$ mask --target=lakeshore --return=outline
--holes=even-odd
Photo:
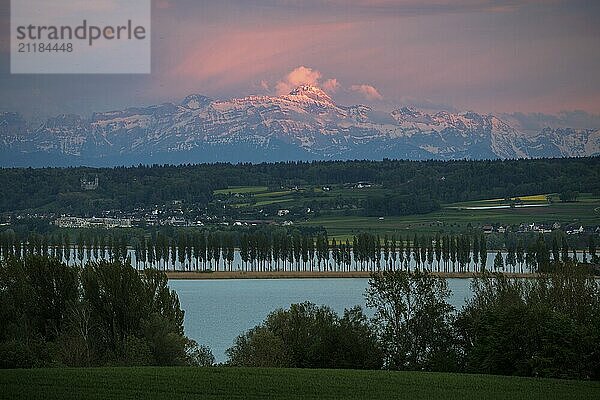
[[[365,271],[222,271],[206,272],[184,271],[167,271],[166,274],[169,280],[213,280],[236,279],[312,279],[369,278],[371,274],[377,272]],[[481,275],[481,273],[473,272],[431,272],[432,275],[445,278],[454,279],[470,279]],[[535,273],[504,273],[505,276],[511,278],[534,278],[540,276]]]

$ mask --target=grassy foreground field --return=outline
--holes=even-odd
[[[491,376],[436,373],[337,370],[248,369],[225,368],[144,368],[59,369],[9,370],[0,371],[0,399],[110,399],[133,398],[156,399],[168,398],[169,400],[198,398],[205,399],[428,399],[434,398],[460,399],[600,399],[600,382],[590,382]]]

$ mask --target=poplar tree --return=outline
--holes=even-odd
[[[570,261],[569,254],[569,248],[567,240],[563,236],[562,240],[561,253],[561,258],[563,263],[566,263]]]
[[[176,268],[177,252],[177,244],[175,240],[173,239],[169,239],[170,241],[170,254],[169,252],[170,256],[171,265],[173,269],[174,272]]]
[[[588,237],[588,252],[591,258],[591,262],[594,263],[598,263],[598,257],[596,253],[596,246],[593,234]]]
[[[337,270],[339,269],[340,259],[340,252],[335,238],[333,238],[331,244],[332,252],[332,256],[334,264],[334,269]]]
[[[456,272],[455,263],[456,265],[457,257],[457,238],[451,236],[450,239],[450,259],[452,263],[452,272]]]
[[[434,247],[431,236],[430,238],[429,236],[427,239],[428,246],[427,244],[427,261],[430,271],[432,267],[434,259]]]
[[[523,270],[523,264],[525,260],[524,251],[524,245],[522,239],[518,239],[520,240],[517,242],[516,253],[516,259],[519,265],[519,270],[522,274]]]
[[[480,253],[479,255],[480,247],[480,242],[478,236],[475,236],[473,240],[473,250],[472,254],[473,256],[474,270],[478,270],[479,259]]]
[[[184,233],[185,232],[179,231],[178,235],[177,244],[177,253],[178,259],[182,269],[185,270],[186,268],[185,264],[186,258],[186,237]]]
[[[68,234],[65,234],[64,239],[64,250],[65,254],[64,257],[66,261],[67,265],[69,265],[69,262],[71,258],[71,246],[69,236]],[[20,250],[19,248],[19,252],[20,254]]]
[[[389,249],[391,258],[391,270],[396,270],[397,253],[397,249],[396,236],[392,234],[390,241],[390,245]]]
[[[484,233],[480,237],[479,247],[480,257],[479,255],[481,266],[481,272],[483,272],[486,270],[487,258],[487,243],[486,238]]]
[[[420,256],[420,252],[418,239],[416,233],[413,239],[413,253],[416,266],[417,269],[420,268],[421,257]]]
[[[494,269],[496,272],[500,270],[504,270],[504,261],[500,251],[498,251],[494,259]]]
[[[440,270],[440,263],[442,256],[442,247],[441,238],[439,233],[437,233],[435,237],[435,258],[437,263],[437,267],[438,273]]]

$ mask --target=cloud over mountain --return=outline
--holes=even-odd
[[[359,93],[365,97],[366,99],[371,101],[376,100],[382,100],[383,96],[380,94],[376,88],[370,85],[365,84],[361,84],[359,85],[352,85],[350,88],[351,90]]]
[[[286,94],[290,92],[295,88],[301,85],[308,85],[317,86],[322,76],[320,72],[304,66],[299,66],[287,74],[284,79],[278,82],[275,87],[278,95]]]

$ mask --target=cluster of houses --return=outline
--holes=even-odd
[[[376,186],[380,186],[381,185],[376,185],[371,182],[365,181],[358,181],[360,182],[351,183],[347,183],[343,184],[343,187],[347,189],[349,188],[352,189],[360,189],[371,188]],[[331,190],[330,186],[328,191]]]
[[[164,217],[166,218],[150,217],[141,219],[137,218],[80,217],[68,216],[61,216],[53,221],[53,224],[61,228],[128,228],[136,226],[162,226],[185,227],[200,227],[206,224],[202,221],[198,220],[196,221],[176,216]],[[274,225],[290,226],[294,223],[290,221],[277,222],[272,220],[237,220],[234,222],[228,222],[220,219],[216,219],[210,223],[221,225],[230,226],[245,226]]]
[[[562,227],[560,223],[556,222],[552,224],[539,224],[535,223],[527,224],[520,224],[516,232],[519,233],[529,232],[544,233],[550,233],[557,230],[564,230],[566,234],[572,235],[584,233],[585,229],[582,225],[575,225],[564,227]],[[494,226],[494,225],[489,224],[482,226],[482,229],[485,234],[498,233],[502,234],[510,230],[510,227],[501,225]],[[596,233],[600,232],[600,227],[596,228]]]
[[[128,218],[113,218],[93,217],[87,218],[83,217],[61,216],[54,221],[54,224],[61,228],[114,228],[121,227],[125,228],[132,227],[132,221]]]

